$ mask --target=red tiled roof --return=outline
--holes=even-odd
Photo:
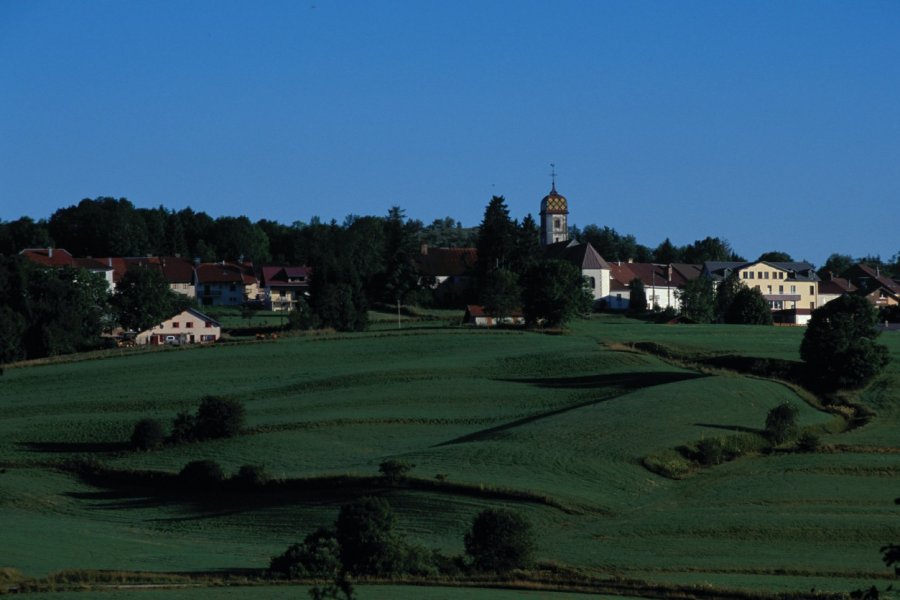
[[[243,285],[251,285],[258,282],[256,277],[246,271],[246,267],[232,263],[202,263],[196,267],[197,276],[199,283],[240,283]]]
[[[19,254],[32,261],[43,266],[75,266],[75,259],[67,250],[59,248],[31,248],[22,250]]]
[[[267,286],[277,285],[283,287],[308,287],[312,269],[306,266],[265,266],[261,268],[262,274],[262,283]]]

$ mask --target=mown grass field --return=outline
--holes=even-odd
[[[609,315],[574,324],[564,335],[448,328],[442,314],[437,320],[392,325],[389,317],[367,334],[285,337],[275,341],[121,354],[107,358],[7,369],[0,381],[0,520],[4,524],[0,564],[37,576],[68,568],[156,571],[210,571],[266,567],[270,558],[317,526],[330,525],[348,494],[279,494],[266,497],[163,499],[94,488],[53,467],[71,458],[93,458],[110,467],[177,471],[190,460],[213,457],[232,473],[245,463],[262,464],[277,478],[343,474],[376,475],[379,462],[393,457],[414,463],[413,476],[533,492],[553,499],[563,509],[533,502],[504,502],[530,517],[539,535],[539,559],[580,567],[595,574],[686,584],[709,584],[764,591],[841,590],[890,582],[877,548],[900,539],[900,487],[900,335],[882,335],[894,356],[887,372],[860,397],[878,413],[870,425],[821,437],[834,451],[745,457],[674,481],[649,472],[642,458],[703,439],[762,428],[767,410],[787,400],[798,404],[803,427],[826,427],[836,418],[803,403],[788,386],[729,373],[703,374],[668,364],[655,357],[621,349],[627,342],[652,341],[695,354],[721,353],[798,360],[801,328],[653,325]],[[194,410],[203,394],[220,394],[246,403],[249,431],[237,438],[135,453],[124,448],[135,420],[148,416],[170,421],[179,410]],[[431,491],[379,489],[392,503],[408,538],[429,547],[460,554],[463,534],[476,513],[496,500]],[[384,598],[366,588],[363,598]]]

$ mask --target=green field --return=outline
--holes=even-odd
[[[187,461],[212,457],[231,473],[246,463],[262,464],[279,479],[340,474],[376,476],[380,461],[393,457],[416,464],[411,475],[431,479],[440,473],[455,483],[526,491],[551,498],[555,505],[497,500],[436,490],[376,489],[390,499],[408,539],[450,553],[462,553],[462,536],[477,511],[504,503],[527,515],[537,528],[540,560],[566,564],[597,576],[775,592],[811,589],[841,591],[891,583],[877,549],[885,543],[900,541],[900,486],[900,334],[882,335],[894,357],[887,371],[860,398],[878,413],[871,423],[852,431],[821,435],[833,451],[809,453],[783,451],[746,457],[674,480],[649,472],[641,460],[705,438],[762,429],[768,409],[788,400],[799,406],[801,426],[824,430],[836,417],[805,404],[788,386],[730,373],[703,374],[622,348],[627,343],[651,340],[690,354],[731,354],[797,360],[802,328],[655,325],[608,315],[576,323],[563,335],[513,331],[480,331],[448,326],[450,314],[430,320],[378,320],[370,333],[288,337],[273,341],[119,354],[108,358],[7,368],[0,382],[0,517],[3,524],[1,563],[35,577],[64,569],[107,569],[141,571],[216,571],[265,568],[270,557],[318,526],[331,525],[348,494],[277,494],[235,498],[158,498],[93,487],[54,467],[72,458],[93,458],[112,468],[178,471]],[[249,431],[236,438],[134,453],[124,447],[135,421],[148,415],[169,422],[179,410],[194,410],[204,394],[224,395],[246,403]],[[428,596],[402,587],[413,597],[477,597],[428,587]],[[485,597],[570,598],[576,595],[491,595]],[[386,598],[384,589],[364,588],[362,598]],[[140,592],[139,598],[174,597],[175,592]]]

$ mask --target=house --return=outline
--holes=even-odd
[[[591,291],[595,306],[599,306],[602,300],[608,297],[610,293],[611,266],[594,248],[590,243],[580,242],[573,240],[553,243],[545,246],[545,256],[550,259],[563,260],[571,263],[579,268],[586,280]]]
[[[264,266],[261,270],[262,277],[260,282],[263,289],[263,301],[267,309],[274,311],[291,311],[295,309],[298,299],[308,293],[312,271],[310,267],[302,266]]]
[[[47,247],[49,248],[37,248],[23,249],[19,254],[32,262],[45,267],[63,267],[82,268],[101,276],[107,284],[109,291],[113,290],[114,284],[112,267],[99,260],[91,258],[75,258],[66,249]]]
[[[488,327],[499,325],[525,325],[525,320],[521,311],[515,311],[512,315],[500,318],[489,315],[485,310],[483,306],[477,305],[467,305],[463,321],[466,324],[477,326]]]
[[[829,279],[826,279],[819,282],[819,305],[821,306],[846,294],[852,294],[856,292],[858,288],[848,280],[844,278],[836,277],[832,274]]]
[[[872,268],[862,263],[856,263],[841,275],[858,288],[856,293],[864,296],[877,308],[900,305],[900,284],[888,277],[881,275],[879,268]]]
[[[742,284],[759,290],[768,303],[777,321],[796,324],[806,324],[810,317],[811,312],[821,305],[818,289],[819,279],[812,265],[806,262],[769,262],[765,261],[741,262],[708,261],[704,263],[703,275],[710,278],[717,285],[734,272]]]
[[[242,263],[230,263],[223,261],[216,263],[201,263],[196,266],[196,296],[203,305],[228,306],[237,306],[250,301],[261,301],[262,297],[259,291],[259,283],[250,265]]]
[[[439,302],[444,302],[462,297],[470,288],[472,284],[472,276],[477,260],[477,250],[473,248],[430,248],[427,244],[423,244],[415,262],[423,284],[433,289],[435,297]]]
[[[141,345],[156,345],[171,344],[176,345],[202,343],[212,343],[221,338],[221,325],[215,320],[195,309],[189,308],[148,330],[140,332],[135,336],[135,343]]]
[[[127,271],[138,268],[150,268],[160,272],[172,291],[192,298],[196,297],[196,275],[193,262],[178,256],[145,256],[141,257],[109,257],[97,259],[113,269],[113,282],[117,287]]]
[[[643,283],[648,309],[659,309],[664,310],[670,307],[679,311],[681,306],[678,291],[688,283],[700,277],[702,270],[702,266],[685,263],[670,263],[666,264],[650,263],[629,263],[611,263],[611,293],[604,298],[607,309],[622,310],[629,308],[631,282],[637,279]]]

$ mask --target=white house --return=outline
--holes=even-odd
[[[195,309],[189,308],[150,329],[138,333],[135,339],[135,343],[141,345],[147,344],[156,345],[170,344],[174,345],[204,343],[212,343],[221,338],[221,326],[217,321]]]

